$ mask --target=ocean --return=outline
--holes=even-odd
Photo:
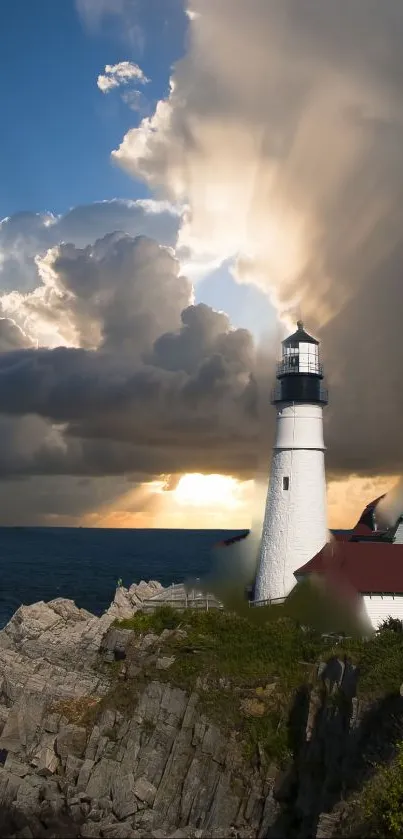
[[[120,577],[126,587],[141,580],[157,579],[164,585],[203,575],[212,567],[212,548],[216,542],[236,533],[238,531],[182,530],[119,530],[75,528],[0,528],[0,628],[4,626],[18,607],[42,600],[47,601],[57,597],[72,599],[80,607],[99,615],[108,607],[113,598],[117,582]]]

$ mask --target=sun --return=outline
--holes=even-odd
[[[205,475],[200,473],[191,473],[183,475],[180,479],[174,492],[174,497],[177,504],[181,506],[200,507],[223,507],[230,509],[238,507],[241,501],[240,497],[241,482],[232,477],[216,474]]]

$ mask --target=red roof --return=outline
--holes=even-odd
[[[333,536],[334,538],[337,542],[342,541],[350,541],[351,537],[351,531],[347,530],[343,531],[333,531]]]
[[[334,541],[329,543],[311,560],[295,572],[297,578],[311,574],[330,575],[336,575],[340,578],[344,578],[355,590],[361,593],[396,593],[403,594],[403,545],[379,542],[366,542]]]

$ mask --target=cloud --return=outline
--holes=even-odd
[[[35,287],[39,282],[38,267],[34,257],[45,255],[48,249],[63,242],[68,242],[83,247],[112,232],[120,231],[131,236],[148,235],[158,240],[161,244],[174,246],[176,242],[180,223],[180,210],[168,201],[158,201],[150,199],[132,200],[114,199],[114,200],[94,202],[88,205],[80,205],[59,216],[48,213],[21,212],[0,221],[0,290],[15,291],[24,291]]]
[[[98,88],[104,93],[108,93],[110,90],[118,88],[124,85],[132,84],[143,85],[149,82],[149,80],[138,65],[129,61],[123,61],[113,65],[106,64],[104,74],[98,75],[97,84]]]
[[[255,283],[269,294],[283,317],[301,308],[308,326],[321,337],[332,402],[325,415],[330,474],[394,475],[403,469],[403,449],[400,430],[403,405],[400,383],[403,356],[401,348],[403,187],[403,103],[401,94],[403,81],[403,8],[393,0],[360,0],[345,7],[308,0],[265,1],[217,0],[213,3],[191,0],[188,54],[174,68],[169,96],[157,104],[154,114],[129,131],[113,154],[114,161],[161,193],[188,206],[179,235],[179,246],[204,259],[234,258],[237,280]]]
[[[144,46],[144,34],[143,29],[139,22],[140,10],[138,0],[76,0],[76,6],[78,13],[84,24],[92,34],[96,34],[108,24],[108,34],[116,35],[138,50],[142,50]]]
[[[8,429],[24,420],[34,425],[25,430],[33,446],[21,456],[17,445],[7,444],[0,473],[7,477],[16,474],[136,475],[136,480],[146,480],[165,472],[202,471],[207,466],[214,472],[251,476],[255,466],[258,425],[253,341],[248,330],[233,330],[226,315],[201,304],[193,305],[191,284],[180,272],[179,264],[171,250],[146,237],[130,237],[124,234],[110,234],[83,249],[70,244],[56,246],[37,262],[42,283],[31,292],[4,294],[0,299],[4,320],[0,320],[0,347],[3,328],[9,351],[0,353],[1,410]]]

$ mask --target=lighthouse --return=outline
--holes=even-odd
[[[327,392],[322,383],[323,369],[319,356],[319,342],[305,331],[302,321],[298,321],[296,331],[282,342],[282,357],[277,367],[277,382],[271,399],[277,411],[275,438],[255,586],[255,605],[266,600],[282,601],[296,584],[294,572],[318,553],[328,540],[323,428],[323,408],[328,403]]]

